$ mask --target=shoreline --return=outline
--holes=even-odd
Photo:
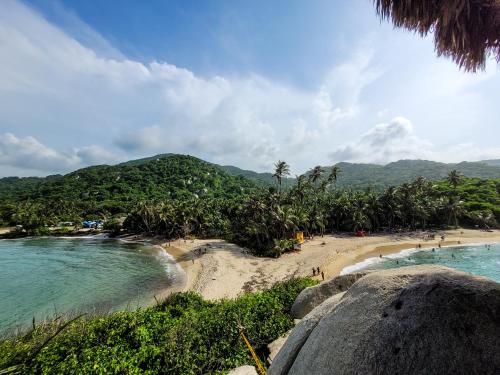
[[[481,242],[475,243],[473,242],[450,244],[440,246],[432,246],[417,248],[404,248],[397,252],[390,252],[388,253],[380,251],[378,256],[370,256],[359,262],[351,264],[345,267],[340,271],[339,275],[343,275],[363,270],[374,264],[390,260],[394,260],[409,257],[413,254],[421,252],[430,251],[433,249],[446,249],[465,246],[478,246],[491,245],[500,243],[499,241],[492,241],[488,242]]]
[[[224,298],[234,298],[243,293],[256,291],[271,287],[274,283],[294,277],[310,277],[321,281],[321,276],[312,276],[312,268],[320,267],[328,280],[342,273],[347,273],[346,267],[352,267],[350,273],[359,268],[355,266],[372,258],[397,254],[405,250],[412,251],[422,251],[433,247],[438,248],[439,243],[444,247],[500,242],[500,229],[491,232],[467,229],[437,231],[435,240],[425,240],[424,236],[429,233],[421,231],[390,234],[375,234],[365,237],[356,237],[351,234],[339,234],[319,236],[305,242],[300,251],[283,254],[280,258],[265,258],[252,255],[249,250],[219,239],[194,239],[184,240],[180,239],[167,241],[163,238],[138,235],[126,235],[109,238],[105,233],[80,236],[47,236],[56,238],[109,239],[151,246],[165,253],[165,256],[174,261],[176,268],[175,278],[173,283],[151,297],[150,306],[174,293],[191,291],[199,294],[207,300],[216,300]],[[445,241],[440,240],[440,235],[445,235]],[[421,248],[416,247],[421,243]]]
[[[233,298],[245,292],[256,291],[266,288],[277,282],[293,277],[311,277],[321,281],[321,276],[312,277],[312,268],[319,267],[325,274],[325,281],[340,274],[344,268],[380,255],[385,256],[409,249],[422,250],[433,247],[437,248],[440,242],[442,247],[500,242],[500,229],[489,232],[467,229],[436,231],[436,240],[424,240],[423,236],[429,232],[413,232],[393,234],[376,234],[365,237],[355,237],[349,234],[339,234],[317,237],[304,243],[301,251],[283,254],[280,258],[263,258],[254,256],[246,249],[219,239],[205,239],[162,241],[154,238],[179,264],[187,275],[182,291],[191,291],[201,294],[205,299],[214,300],[225,298]],[[445,241],[440,240],[440,235],[445,235]],[[422,247],[417,249],[419,242]]]

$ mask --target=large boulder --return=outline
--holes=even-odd
[[[271,364],[276,356],[283,346],[284,344],[287,340],[290,334],[290,331],[284,335],[275,340],[266,346],[268,347],[269,353],[267,360],[268,363]]]
[[[491,280],[440,266],[415,266],[377,272],[363,277],[350,288],[336,306],[322,318],[299,348],[291,341],[293,331],[269,370],[272,375],[285,374],[291,375],[314,374],[467,374],[500,374],[500,284]],[[297,354],[288,358],[289,362],[285,366],[278,361],[282,351],[289,350],[289,344]]]
[[[292,317],[296,319],[301,319],[328,298],[338,293],[343,292],[350,288],[357,280],[366,275],[366,272],[358,272],[335,277],[328,281],[323,282],[318,285],[306,288],[298,295],[290,311]]]
[[[272,361],[272,365],[268,372],[269,375],[280,374],[286,374],[298,353],[301,349],[307,339],[318,323],[324,316],[332,311],[340,301],[345,293],[339,293],[327,299],[316,308],[303,318],[291,332],[279,351]]]

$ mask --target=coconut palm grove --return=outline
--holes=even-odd
[[[246,178],[241,175],[232,175],[219,167],[190,156],[171,155],[113,166],[98,166],[76,171],[64,176],[54,176],[41,179],[3,179],[1,215],[4,225],[20,225],[24,230],[7,234],[11,236],[41,235],[51,233],[50,227],[62,222],[72,222],[80,226],[84,220],[105,220],[105,227],[117,235],[124,231],[131,233],[155,235],[168,239],[192,237],[205,238],[223,238],[249,248],[258,255],[278,256],[283,252],[294,248],[293,232],[302,231],[308,236],[322,235],[334,232],[355,232],[359,230],[378,232],[435,229],[462,226],[485,229],[496,227],[500,216],[500,179],[465,178],[458,170],[450,170],[446,178],[431,181],[419,176],[400,185],[377,190],[370,188],[347,189],[336,187],[344,176],[340,167],[315,167],[305,174],[291,179],[289,165],[284,161],[276,162],[273,178],[265,181]],[[55,233],[63,234],[75,230],[62,227],[55,229]]]

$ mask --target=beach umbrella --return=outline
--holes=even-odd
[[[402,27],[416,32],[423,36],[430,32],[434,32],[434,38],[435,48],[438,55],[452,58],[460,67],[473,72],[479,69],[484,69],[488,56],[492,56],[500,63],[500,0],[374,0],[376,10],[381,18],[391,20],[396,27]]]

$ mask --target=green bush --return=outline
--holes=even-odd
[[[70,324],[44,346],[43,343],[61,327],[62,322],[56,322],[38,327],[24,336],[0,341],[0,370],[14,366],[19,373],[38,374],[66,373],[79,374],[97,373],[158,374],[218,374],[243,364],[253,364],[252,359],[240,335],[240,325],[256,351],[264,362],[267,344],[293,327],[293,321],[288,313],[296,297],[301,290],[316,283],[309,279],[293,279],[278,284],[265,291],[245,294],[236,299],[213,302],[205,301],[198,295],[191,293],[175,294],[156,306],[132,312],[119,312],[106,316],[78,319]],[[42,345],[43,347],[36,356],[33,356]]]
[[[106,221],[103,226],[103,229],[106,230],[110,231],[110,232],[112,236],[116,236],[120,234],[122,227],[121,223],[116,219],[112,219],[107,221]]]

